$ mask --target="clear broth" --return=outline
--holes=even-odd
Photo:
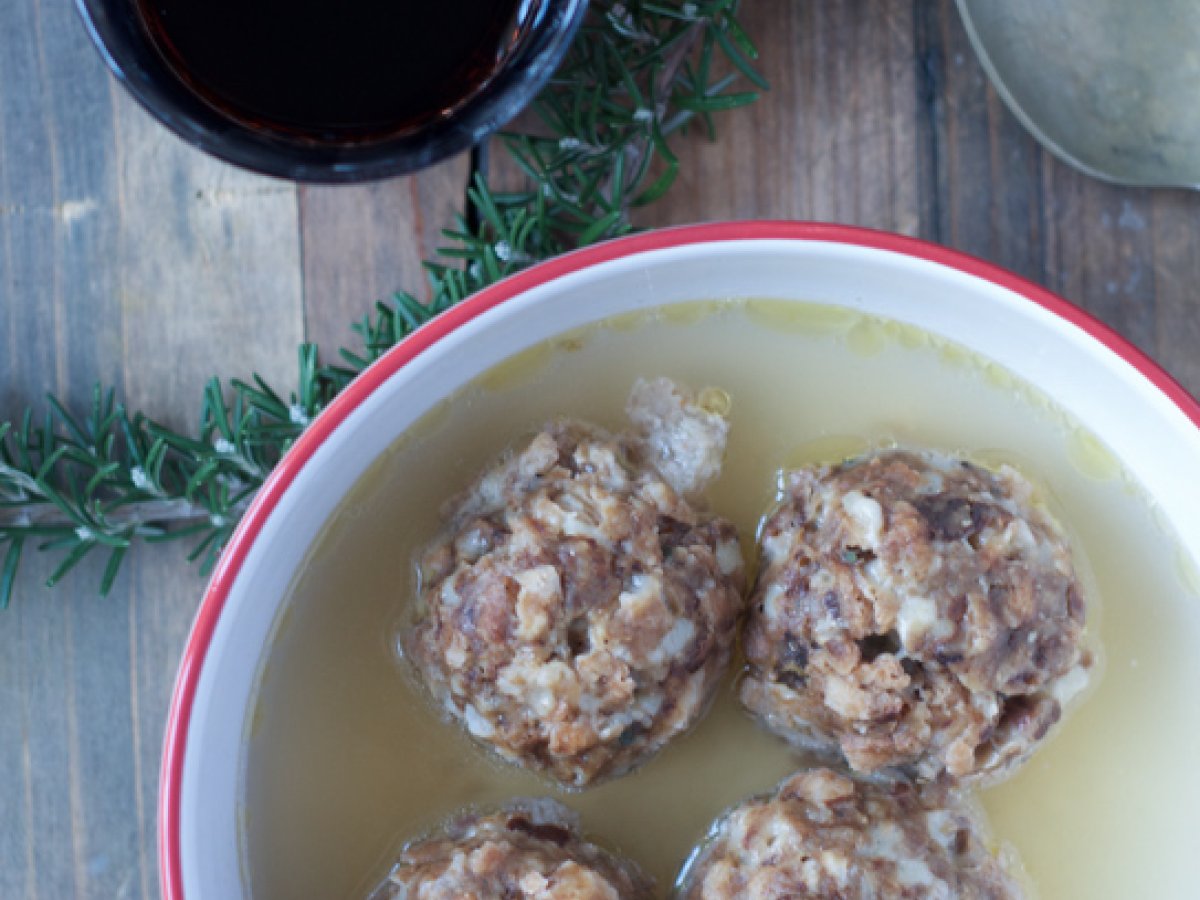
[[[1034,389],[988,361],[910,326],[826,307],[766,301],[692,303],[611,320],[526,351],[486,374],[429,413],[372,466],[332,518],[291,588],[264,661],[244,762],[244,863],[255,900],[296,897],[361,898],[378,882],[405,841],[429,831],[462,806],[487,806],[520,795],[553,795],[580,811],[591,837],[638,860],[667,890],[685,858],[723,808],[770,787],[804,762],[740,711],[728,681],[704,722],[636,773],[581,793],[566,794],[531,775],[496,762],[433,711],[396,658],[394,638],[414,584],[411,560],[438,527],[437,509],[502,451],[552,417],[571,415],[619,429],[633,377],[666,375],[697,386],[720,385],[733,399],[726,469],[710,494],[712,508],[736,521],[749,551],[760,519],[772,504],[779,469],[840,458],[890,443],[960,452],[985,463],[1012,462],[1040,487],[1043,499],[1066,525],[1092,596],[1092,629],[1101,631],[1108,669],[1064,727],[1017,777],[982,794],[998,844],[1017,855],[1041,897],[1183,897],[1199,847],[1193,812],[1200,807],[1200,723],[1194,691],[1200,683],[1200,657],[1191,652],[1200,631],[1200,603],[1155,601],[1194,592],[1194,571],[1146,498],[1104,447]]]

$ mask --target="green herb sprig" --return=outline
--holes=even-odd
[[[736,18],[738,0],[682,2],[595,1],[561,68],[534,101],[530,127],[500,135],[500,144],[529,182],[526,190],[493,191],[484,172],[477,172],[468,190],[464,211],[443,234],[447,242],[424,267],[431,287],[428,302],[401,291],[353,325],[361,346],[338,351],[336,363],[323,363],[314,344],[300,345],[297,389],[285,396],[256,375],[252,381],[210,379],[205,388],[195,433],[181,434],[119,404],[112,389],[95,388],[90,411],[73,413],[50,395],[40,416],[27,408],[19,419],[0,423],[0,607],[8,607],[25,549],[57,553],[61,559],[46,583],[53,585],[93,551],[108,554],[99,592],[107,595],[132,545],[191,538],[191,557],[208,573],[263,480],[311,421],[361,371],[415,329],[476,291],[540,260],[631,231],[630,212],[665,195],[681,168],[670,141],[696,123],[714,137],[714,114],[751,103],[767,85],[754,67],[757,51]]]

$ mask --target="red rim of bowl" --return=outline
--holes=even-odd
[[[647,232],[578,250],[527,269],[483,290],[444,313],[400,343],[348,386],[300,437],[271,474],[248,509],[225,550],[205,592],[183,654],[170,705],[160,781],[158,836],[160,875],[166,900],[184,900],[180,848],[180,807],[184,756],[195,691],[217,621],[249,550],[275,506],[320,445],[377,388],[403,366],[472,319],[527,290],[596,265],[650,251],[713,242],[780,240],[842,244],[888,251],[936,263],[1008,289],[1078,327],[1135,368],[1200,428],[1200,403],[1156,363],[1104,323],[1046,289],[997,266],[975,257],[915,238],[844,225],[783,221],[743,221],[684,226]]]

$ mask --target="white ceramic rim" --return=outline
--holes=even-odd
[[[165,900],[237,897],[244,893],[239,842],[241,748],[245,719],[263,649],[290,578],[340,499],[384,449],[434,403],[497,362],[549,337],[614,314],[690,300],[751,297],[831,303],[904,321],[963,344],[1039,386],[1105,443],[1155,500],[1193,559],[1200,559],[1200,480],[1188,476],[1200,456],[1200,404],[1145,355],[1098,321],[1050,292],[990,264],[916,239],[843,226],[787,222],[735,222],[667,229],[609,242],[541,264],[487,289],[439,317],[399,344],[348,387],[303,434],[259,492],[222,556],[200,606],[183,655],[167,725],[160,789],[159,822],[160,872]]]

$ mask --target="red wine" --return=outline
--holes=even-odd
[[[426,122],[470,96],[492,73],[517,32],[519,0],[135,0],[148,30],[167,62],[194,92],[229,116],[264,130],[329,143],[353,143],[393,136]]]

